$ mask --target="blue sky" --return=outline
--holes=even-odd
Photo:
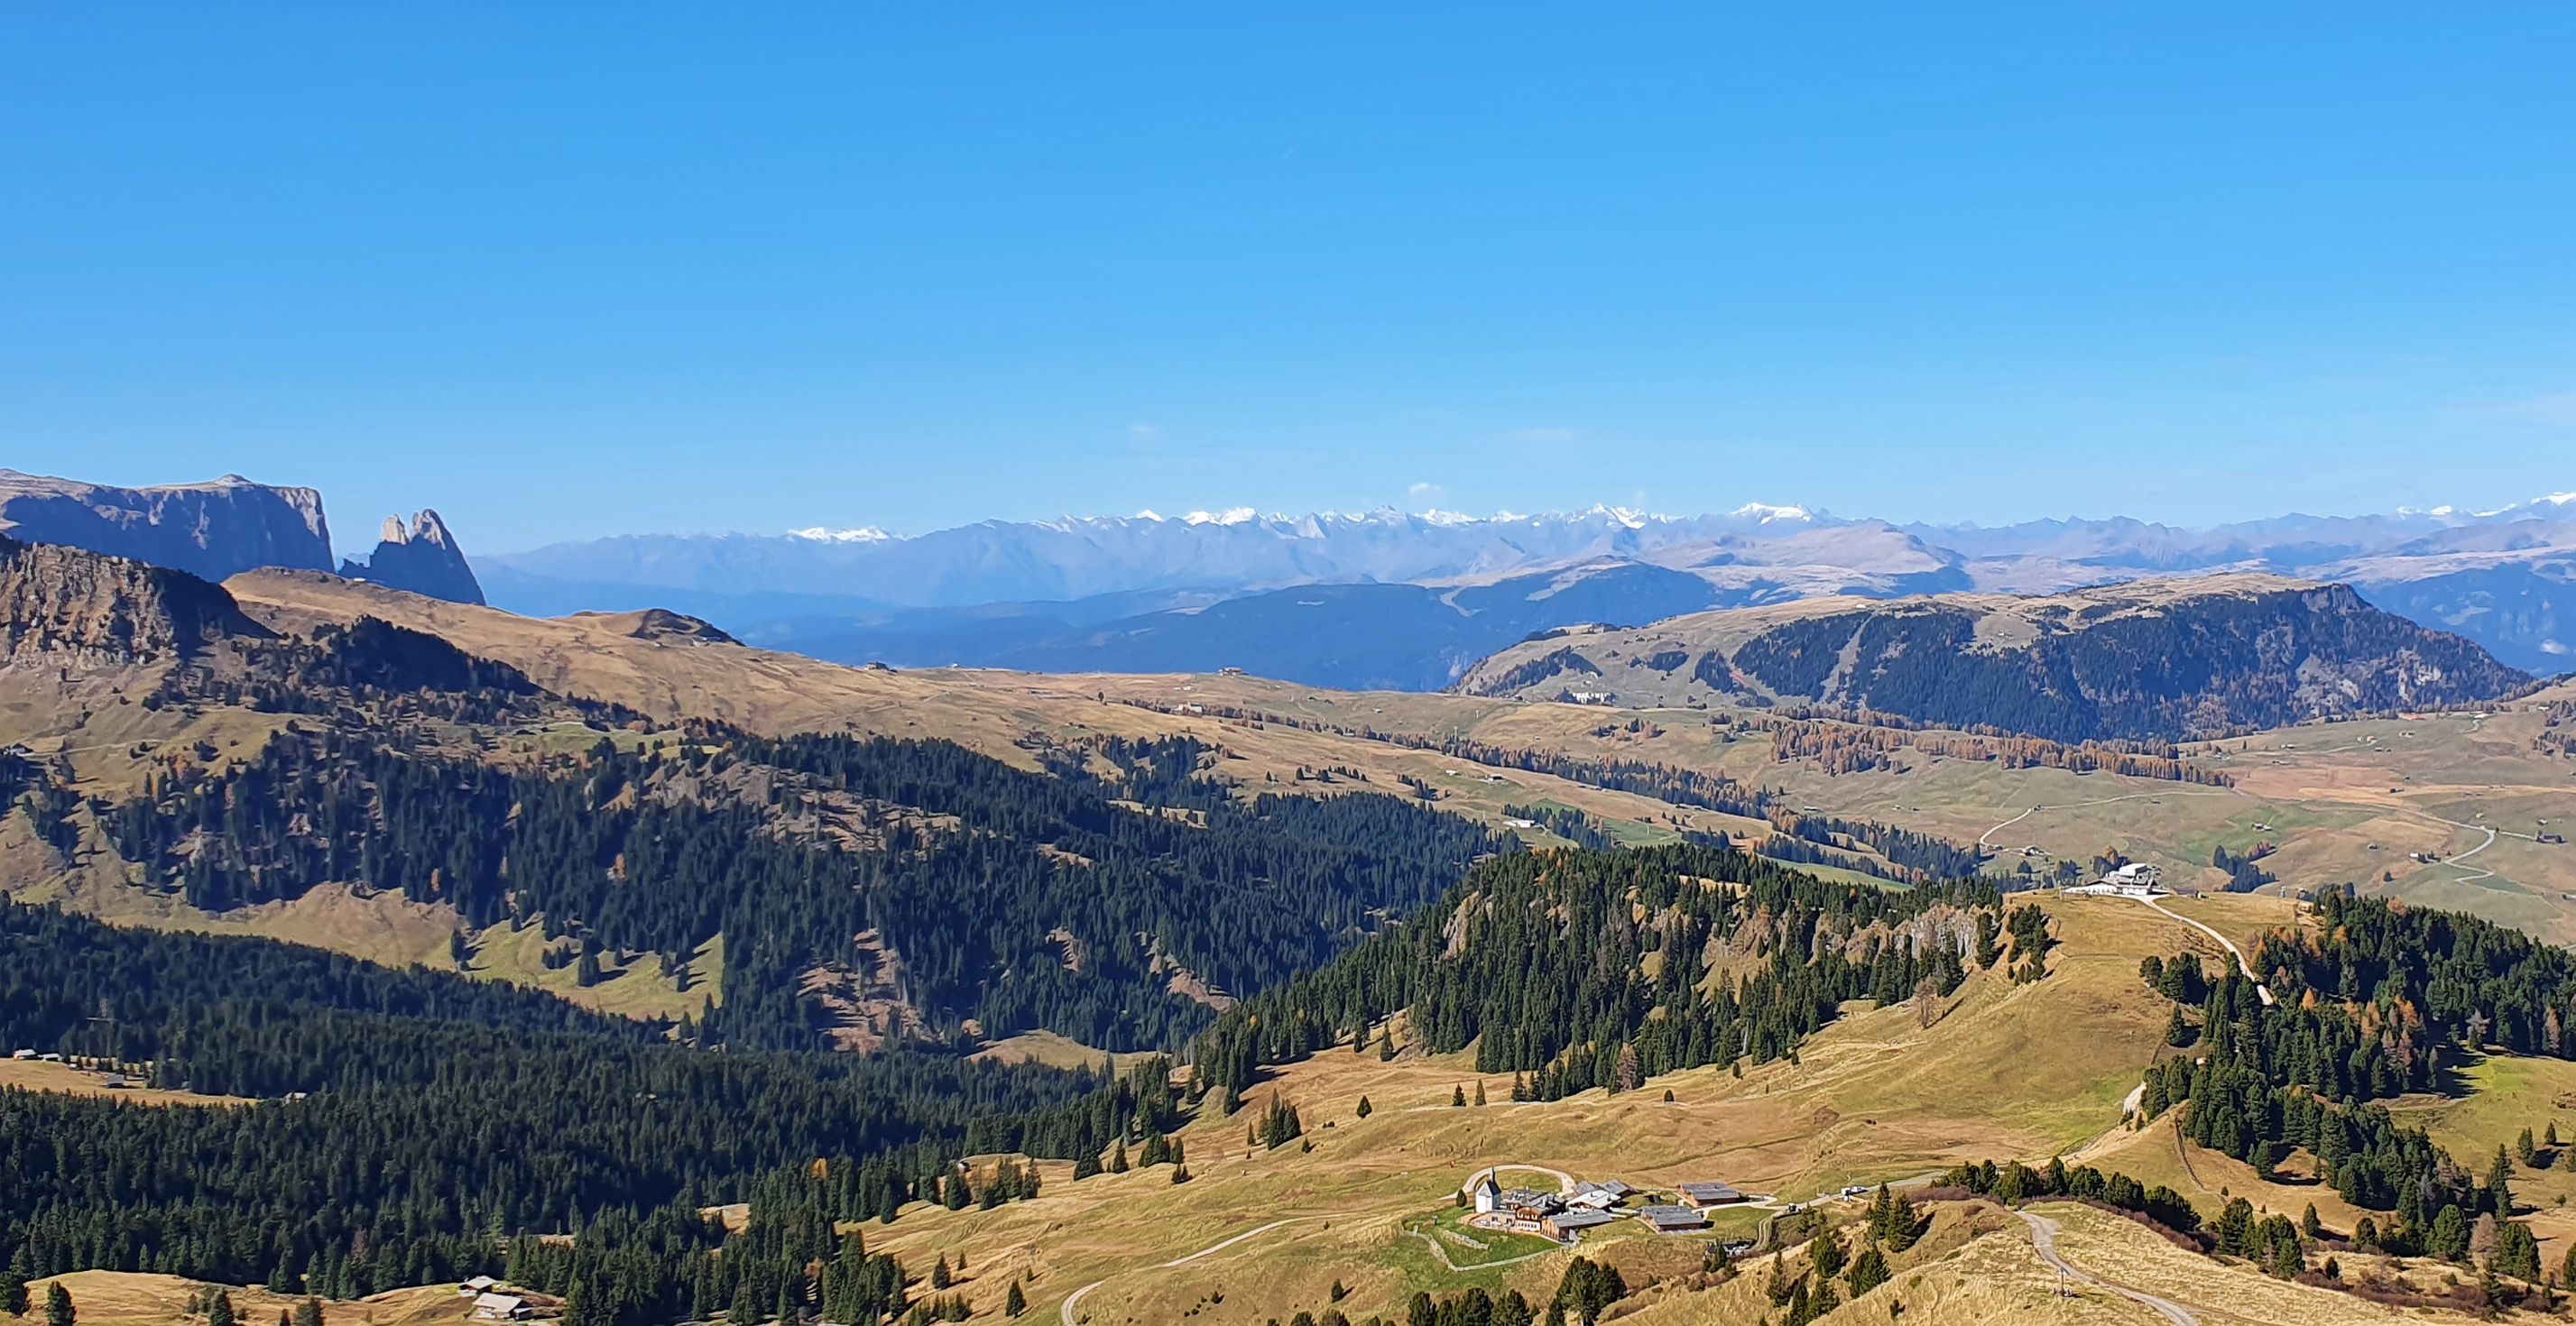
[[[434,504],[478,551],[612,532],[875,524],[907,532],[981,518],[1224,507],[1546,509],[1608,501],[1684,513],[1764,500],[1928,520],[2124,513],[2195,523],[2275,513],[2504,502],[2576,486],[2576,7],[2307,5],[1473,6],[280,6],[14,6],[0,25],[0,465],[131,483],[243,474],[324,488],[347,543],[388,510]]]

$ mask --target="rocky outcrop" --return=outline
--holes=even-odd
[[[2472,642],[2378,610],[2347,587],[2252,574],[2135,582],[2052,596],[1943,595],[1874,602],[1844,598],[1687,615],[1640,628],[1551,633],[1494,655],[1472,669],[1457,688],[1471,694],[1564,698],[1568,671],[1585,673],[1583,689],[1631,706],[1731,703],[1873,711],[1946,726],[1989,727],[2067,741],[2092,739],[2181,740],[2352,714],[2491,702],[2531,683]]]
[[[0,664],[38,661],[65,667],[113,667],[187,660],[228,638],[266,638],[270,633],[243,615],[225,589],[183,572],[59,545],[23,543],[0,536]]]
[[[423,509],[406,525],[399,516],[386,518],[379,543],[366,561],[343,561],[342,575],[446,601],[480,605],[486,600],[467,559],[436,511]]]
[[[180,570],[212,582],[259,566],[327,570],[332,566],[330,542],[320,494],[311,488],[269,486],[231,474],[208,483],[126,489],[0,469],[0,533],[24,541],[66,545]]]

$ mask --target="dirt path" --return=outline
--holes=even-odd
[[[1321,1215],[1309,1215],[1281,1219],[1230,1237],[1209,1246],[1162,1263],[1162,1269],[1176,1268],[1223,1251],[1249,1240],[1292,1224],[1315,1220],[1328,1220],[1336,1217]],[[1077,1317],[1078,1305],[1085,1296],[1106,1282],[1102,1280],[1089,1283],[1075,1290],[1062,1301],[1059,1314],[1062,1326],[1080,1326]]]
[[[1258,1236],[1300,1221],[1330,1218],[1319,1216],[1305,1216],[1281,1219],[1227,1239],[1195,1252],[1173,1259],[1161,1265],[1165,1268],[1178,1267],[1216,1253]]]
[[[2253,972],[2247,959],[2234,942],[2207,924],[2172,912],[2153,897],[2139,899],[2144,905],[2176,921],[2201,931],[2217,942],[2232,956],[2244,977],[2255,984],[2260,1002],[2268,1007],[2275,1002],[2274,996]]]
[[[1981,834],[1975,845],[1982,850],[1991,846],[1990,840],[1994,834],[2040,811],[2071,809],[2142,799],[2161,799],[2168,796],[2188,797],[2201,796],[2230,796],[2239,794],[2231,790],[2214,790],[2192,791],[2176,790],[2164,792],[2146,792],[2121,795],[2080,802],[2056,804],[2038,804],[2025,809],[2018,814],[1993,826]]]
[[[2200,1326],[2198,1318],[2188,1309],[2168,1299],[2108,1282],[2078,1269],[2067,1262],[2056,1250],[2055,1238],[2062,1228],[2055,1220],[2026,1211],[2016,1211],[2017,1215],[2028,1225],[2032,1233],[2034,1248],[2043,1260],[2062,1275],[2077,1282],[2113,1292],[2150,1308],[2162,1315],[2174,1326]]]

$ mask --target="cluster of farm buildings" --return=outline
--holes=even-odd
[[[1678,1184],[1675,1203],[1648,1203],[1631,1209],[1628,1203],[1642,1195],[1624,1181],[1578,1182],[1565,1192],[1501,1187],[1495,1170],[1486,1170],[1463,1193],[1474,1213],[1464,1222],[1478,1228],[1537,1235],[1572,1243],[1584,1231],[1629,1217],[1655,1233],[1689,1233],[1708,1229],[1708,1210],[1756,1201],[1727,1183],[1713,1181]]]

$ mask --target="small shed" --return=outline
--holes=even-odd
[[[534,1314],[522,1297],[491,1292],[484,1292],[477,1295],[474,1301],[474,1314],[479,1320],[524,1320]]]
[[[461,1282],[458,1287],[460,1295],[474,1296],[495,1290],[500,1283],[494,1278],[487,1275],[478,1275]]]
[[[1687,1232],[1705,1229],[1708,1223],[1704,1213],[1687,1207],[1666,1205],[1644,1207],[1636,1217],[1650,1229],[1659,1233]]]
[[[1612,1223],[1615,1217],[1602,1210],[1578,1208],[1550,1215],[1540,1221],[1542,1232],[1561,1241],[1572,1241],[1579,1231]]]

